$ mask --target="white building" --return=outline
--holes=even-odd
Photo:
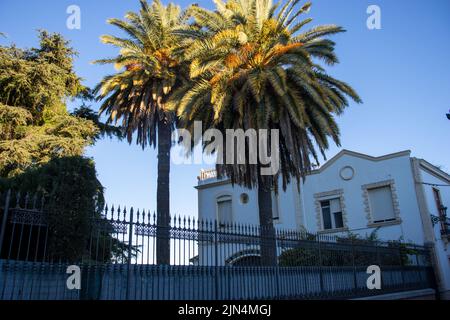
[[[419,244],[434,244],[440,286],[442,291],[450,291],[450,235],[449,218],[445,221],[438,221],[437,217],[445,217],[445,207],[450,206],[450,175],[424,160],[411,157],[411,152],[407,151],[376,157],[350,151],[343,150],[318,169],[314,171],[300,184],[300,193],[294,181],[285,192],[281,191],[278,196],[273,196],[274,223],[276,228],[285,229],[307,230],[311,232],[334,234],[350,231],[354,233],[368,234],[377,228],[379,238],[385,240],[402,240]],[[217,219],[224,222],[259,224],[258,211],[257,191],[231,185],[229,180],[216,178],[215,171],[202,171],[197,185],[199,214],[199,219]]]

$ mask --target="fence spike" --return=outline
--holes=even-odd
[[[34,193],[32,199],[32,209],[35,210],[37,209],[36,204],[37,206],[37,193]]]
[[[39,210],[42,212],[44,211],[45,199],[45,197],[43,193],[42,192],[40,199],[40,206]]]
[[[126,214],[126,208],[124,208],[126,207],[122,208],[121,213],[122,211],[122,218],[123,222],[126,222],[126,217],[127,219]],[[119,209],[120,211],[120,206]]]
[[[24,209],[28,209],[29,201],[29,196],[30,198],[29,192],[26,192],[24,202]]]
[[[145,209],[142,209],[142,216],[143,224],[148,224],[149,222],[149,218],[150,216]],[[147,218],[147,223],[146,221]]]
[[[19,190],[16,194],[16,208],[19,208],[20,207],[21,193]]]

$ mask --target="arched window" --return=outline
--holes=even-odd
[[[243,266],[260,266],[261,264],[261,257],[259,256],[253,255],[255,256],[246,256],[238,258],[234,261],[233,260],[232,266],[238,267]]]
[[[225,261],[226,265],[233,266],[260,266],[261,264],[261,257],[260,250],[258,249],[246,249],[241,251],[237,252],[232,255]]]
[[[227,195],[223,196],[221,196],[217,198],[217,215],[219,226],[223,226],[226,224],[231,224],[232,222],[232,200],[231,196]]]

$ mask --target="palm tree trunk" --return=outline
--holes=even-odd
[[[273,266],[277,264],[276,244],[275,231],[273,224],[272,203],[272,191],[270,187],[264,181],[264,177],[263,179],[258,171],[258,201],[259,211],[261,246],[261,259],[262,265],[267,266]]]
[[[165,119],[158,123],[158,170],[157,193],[157,223],[156,246],[156,257],[158,266],[162,264],[166,265],[170,265],[170,204],[169,200],[170,196],[170,187],[169,183],[170,173],[170,162],[171,140],[171,124]]]

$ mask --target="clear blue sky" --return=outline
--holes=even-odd
[[[313,24],[332,23],[342,25],[349,32],[334,37],[341,63],[330,71],[334,76],[352,84],[365,102],[361,105],[351,105],[339,120],[344,148],[377,156],[411,148],[414,156],[422,157],[450,172],[450,121],[444,117],[450,106],[450,0],[421,1],[417,0],[315,0],[309,15],[314,18]],[[86,86],[94,86],[104,75],[114,72],[113,66],[101,66],[89,64],[95,59],[113,56],[116,50],[99,42],[99,35],[117,33],[116,29],[106,24],[106,19],[111,17],[122,18],[125,12],[138,8],[138,0],[0,0],[0,31],[8,35],[7,39],[0,38],[0,44],[16,43],[20,47],[29,47],[37,45],[36,30],[41,28],[62,33],[79,53],[75,63],[77,73],[84,78]],[[137,146],[106,139],[88,149],[87,155],[95,159],[100,180],[106,188],[107,202],[155,210],[156,206],[157,155],[154,150],[142,150]],[[171,177],[171,212],[194,216],[197,212],[197,194],[194,187],[201,165],[172,166]],[[371,3],[381,7],[382,30],[368,30],[366,26],[366,9]],[[67,30],[66,25],[66,8],[73,3],[81,8],[81,30]],[[212,7],[212,0],[197,0],[200,5]],[[332,147],[327,154],[329,158],[338,152],[338,148]],[[178,4],[185,6],[191,2],[182,0]]]

